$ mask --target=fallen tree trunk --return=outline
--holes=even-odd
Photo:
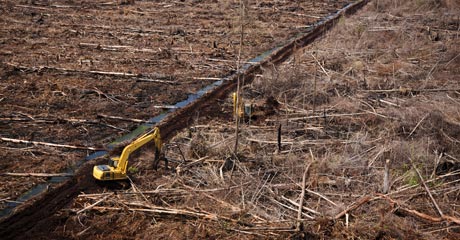
[[[1,137],[0,140],[5,142],[22,143],[28,144],[41,145],[54,147],[63,148],[75,149],[84,150],[94,150],[92,151],[105,150],[101,148],[88,147],[84,146],[76,146],[64,144],[59,144],[43,142],[35,141],[31,141],[16,139],[9,138],[5,138]]]
[[[445,221],[457,224],[458,225],[460,225],[460,219],[450,216],[442,214],[444,215],[441,217],[436,217],[414,210],[402,207],[399,207],[396,211],[405,215],[410,215],[417,218],[427,221],[432,222],[441,222]]]
[[[77,119],[69,118],[71,119],[61,118],[35,118],[27,117],[29,118],[11,117],[2,117],[1,119],[0,117],[0,122],[29,122],[33,124],[39,123],[44,124],[56,124],[60,123],[81,124],[100,125],[104,126],[125,132],[127,132],[127,130],[122,128],[117,127],[113,125],[97,121],[85,119]]]
[[[443,214],[442,215],[441,217],[435,217],[418,211],[401,206],[401,204],[395,200],[386,195],[381,195],[382,199],[384,199],[388,201],[394,208],[396,208],[395,212],[397,212],[403,215],[408,215],[416,218],[419,219],[430,222],[442,222],[444,221],[455,224],[460,225],[460,219],[455,217]]]
[[[166,76],[150,76],[148,73],[147,75],[131,73],[119,72],[112,72],[102,71],[88,70],[68,69],[49,66],[44,66],[32,67],[11,63],[6,62],[5,64],[13,67],[20,70],[24,71],[35,72],[39,72],[48,70],[60,72],[64,74],[80,74],[99,75],[115,77],[130,78],[139,82],[153,82],[169,84],[177,84],[177,82],[168,80],[162,80],[165,79],[169,79],[172,77]]]
[[[20,173],[6,172],[8,173],[4,173],[0,174],[0,175],[5,176],[26,177],[70,177],[74,175],[71,173]]]
[[[102,114],[98,114],[97,117],[110,119],[126,121],[140,123],[145,123],[148,122],[140,119],[126,118],[117,116],[113,116]]]

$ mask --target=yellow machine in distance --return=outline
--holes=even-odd
[[[138,138],[124,148],[120,156],[112,157],[110,159],[108,165],[100,165],[94,166],[93,171],[93,175],[95,179],[103,181],[118,180],[122,180],[127,179],[127,168],[129,155],[133,152],[147,143],[153,140],[155,147],[155,154],[154,167],[158,164],[159,159],[159,155],[162,147],[162,143],[160,135],[160,131],[157,126],[150,131],[143,135]]]
[[[238,98],[238,95],[235,91],[232,95],[233,101],[233,113],[234,117],[238,116],[239,119],[247,118],[249,120],[252,116],[253,110],[254,112],[254,108],[253,104],[246,104],[242,98],[243,97]]]

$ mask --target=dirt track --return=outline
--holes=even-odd
[[[43,195],[34,203],[29,206],[24,206],[17,212],[10,217],[2,221],[0,225],[0,234],[7,238],[27,238],[39,233],[45,238],[45,229],[51,229],[52,227],[60,224],[60,219],[55,216],[50,218],[55,212],[65,206],[81,191],[88,191],[95,186],[90,174],[92,166],[99,162],[93,161],[87,163],[81,167],[73,178],[65,183]],[[216,106],[213,102],[219,99],[224,99],[230,91],[236,87],[236,80],[238,76],[235,75],[232,80],[225,83],[212,92],[207,94],[202,98],[186,108],[180,110],[159,125],[163,136],[166,140],[172,137],[176,131],[183,129],[191,122],[194,112],[199,111],[203,114],[215,111]],[[293,41],[267,58],[261,65],[268,64],[276,64],[282,61],[292,54],[295,48],[303,46],[310,43],[330,28],[336,23],[337,17],[326,22],[307,35]],[[251,81],[254,75],[260,71],[260,65],[253,65],[244,74],[247,84]],[[348,15],[363,6],[368,1],[363,1],[346,10]]]

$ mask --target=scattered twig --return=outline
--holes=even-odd
[[[101,50],[112,51],[126,50],[132,52],[142,52],[153,53],[157,53],[160,51],[158,50],[151,49],[145,48],[136,48],[132,46],[122,45],[103,45],[99,44],[87,43],[82,42],[78,44],[78,46],[83,47],[89,47],[96,48]]]
[[[295,212],[298,212],[298,210],[294,208],[280,202],[275,199],[269,199],[273,202],[287,209],[291,210]],[[314,217],[307,214],[303,212],[301,214],[309,219],[312,220],[314,219]]]
[[[88,210],[94,207],[100,203],[104,201],[109,197],[113,195],[114,194],[109,194],[105,196],[99,200],[92,204],[76,212],[76,214],[80,214],[87,210]]]
[[[383,99],[378,99],[378,102],[384,103],[391,106],[399,107],[401,106],[397,104]]]
[[[353,203],[347,208],[338,214],[333,217],[333,219],[338,219],[342,217],[349,212],[356,209],[362,205],[374,199],[370,196],[366,196],[362,198]]]
[[[206,157],[201,157],[201,158],[194,161],[190,162],[186,164],[180,165],[177,167],[176,168],[176,172],[180,173],[181,172],[182,172],[187,169],[195,165],[200,163],[209,158],[209,156],[204,156]]]
[[[90,229],[93,227],[91,226],[88,227],[76,234],[76,236],[81,236],[82,235]]]
[[[360,112],[356,113],[352,113],[336,114],[328,114],[327,117],[349,117],[361,115],[373,114],[375,113],[369,112]],[[298,117],[282,119],[285,121],[287,120],[287,121],[306,120],[311,119],[324,118],[324,115],[319,115],[315,116],[299,117]],[[280,121],[280,119],[274,120],[276,119],[267,119],[264,121],[271,122],[275,122]]]
[[[436,201],[432,195],[431,192],[425,182],[421,174],[413,162],[411,158],[410,161],[412,165],[412,166],[416,172],[425,190],[428,194],[439,215],[442,217],[443,217],[443,214],[441,210]]]
[[[299,231],[303,228],[301,220],[304,198],[305,196],[306,180],[308,172],[309,169],[314,160],[313,161],[307,164],[304,171],[302,179],[301,193],[298,207],[297,222],[296,229]],[[310,152],[311,154],[311,150],[310,148]]]
[[[313,209],[303,206],[302,205],[302,209],[317,215],[321,215],[321,213],[317,211],[316,211]],[[298,207],[300,206],[299,203],[297,203],[294,201],[284,196],[281,196],[281,198],[285,200],[295,206]]]
[[[377,154],[371,159],[373,160],[370,160],[368,164],[368,168],[370,168],[373,164],[378,158],[378,157],[386,151],[386,148],[384,147],[382,148],[381,148]]]
[[[337,204],[325,196],[319,193],[309,189],[306,189],[307,192],[314,195],[319,196],[317,197],[321,198],[332,205],[336,207],[338,207],[338,204]],[[301,187],[301,183],[288,183],[286,184],[274,184],[270,185],[270,187],[275,188],[283,188],[295,186]]]
[[[306,189],[307,192],[311,194],[313,194],[323,199],[331,204],[336,207],[338,207],[338,205],[334,202],[330,200],[330,199],[319,193],[311,190],[310,189]]]
[[[280,142],[283,144],[290,145],[318,145],[337,144],[348,144],[353,143],[353,141],[337,140],[331,140],[327,139],[321,140],[322,139],[316,140],[307,140],[297,141],[293,139],[289,141],[284,141]],[[252,138],[246,138],[247,141],[260,143],[273,144],[278,144],[278,141],[261,140]]]
[[[0,202],[12,203],[16,203],[21,204],[25,202],[20,201],[8,200],[11,198],[3,198],[5,199],[0,199]]]
[[[329,75],[325,69],[322,65],[317,59],[312,52],[311,55],[319,66],[320,66],[321,70],[329,77]]]
[[[439,180],[445,178],[454,176],[459,175],[460,175],[460,170],[457,170],[437,177],[433,179],[430,179],[426,181],[428,183]],[[419,186],[419,184],[414,184],[416,185],[412,185],[408,186],[406,185],[404,186],[399,188],[398,190],[388,193],[388,195],[393,195],[404,192],[410,189],[413,189]]]
[[[443,88],[437,89],[419,89],[403,88],[400,88],[396,89],[380,89],[362,90],[357,90],[361,92],[380,93],[392,93],[396,92],[405,93],[424,92],[439,92],[456,91],[460,91],[460,89],[447,89]]]
[[[97,95],[102,96],[114,102],[117,102],[122,103],[126,105],[128,105],[129,104],[125,102],[120,100],[113,96],[113,95],[102,92],[102,91],[95,87],[94,89],[86,90],[84,91],[88,93],[89,93],[93,92],[99,94]]]
[[[254,235],[265,238],[269,237],[263,234],[251,232],[243,230],[231,228],[226,228],[229,230],[234,231],[245,234]]]
[[[422,122],[429,114],[429,113],[425,115],[424,114],[424,118],[423,116],[422,118],[416,125],[411,132],[410,131],[409,137],[413,134]]]

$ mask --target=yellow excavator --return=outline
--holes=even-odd
[[[160,135],[160,131],[157,126],[150,131],[141,136],[125,147],[122,152],[120,156],[110,157],[108,165],[100,165],[94,166],[93,171],[93,175],[95,179],[103,181],[120,180],[127,179],[127,168],[129,155],[133,152],[147,143],[153,140],[155,147],[155,153],[154,168],[156,169],[159,161],[160,153],[162,147],[162,143]]]
[[[254,105],[245,103],[241,96],[240,99],[235,91],[232,95],[233,101],[233,114],[235,118],[237,115],[239,119],[243,119],[250,120],[252,116],[254,109]]]

